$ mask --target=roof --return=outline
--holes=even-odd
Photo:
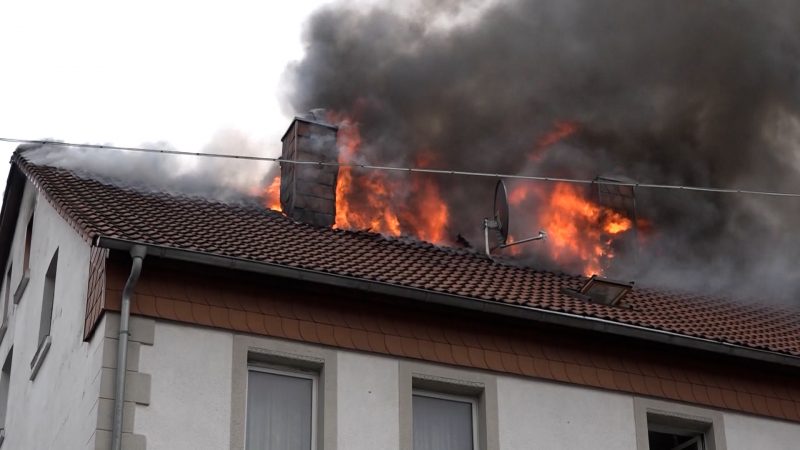
[[[636,288],[625,297],[630,309],[591,303],[564,293],[564,289],[578,289],[587,281],[585,277],[536,270],[497,262],[469,250],[441,247],[412,239],[388,238],[375,233],[312,227],[256,205],[231,205],[200,198],[141,192],[113,185],[57,168],[32,164],[18,152],[11,161],[41,189],[58,211],[87,239],[101,237],[126,240],[348,277],[406,288],[522,307],[535,310],[564,313],[712,341],[799,357],[800,353],[800,322],[797,310],[773,305],[743,303],[718,297]]]

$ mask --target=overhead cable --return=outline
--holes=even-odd
[[[170,155],[233,159],[255,161],[275,162],[300,165],[333,166],[373,170],[446,175],[498,178],[545,182],[560,182],[578,184],[597,184],[638,188],[659,189],[708,192],[778,197],[789,197],[800,198],[800,193],[776,192],[745,189],[690,186],[646,183],[619,181],[603,179],[586,179],[510,174],[412,167],[385,166],[346,162],[300,161],[271,157],[182,151],[166,149],[160,149],[94,144],[82,144],[59,141],[19,139],[0,137],[2,142],[86,148],[104,150],[124,151]]]

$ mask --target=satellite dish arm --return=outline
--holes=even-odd
[[[536,236],[509,243],[499,245],[497,248],[504,248],[520,244],[538,240],[547,240],[547,234],[544,230],[540,230],[538,235]],[[487,232],[487,243],[488,241],[488,230]]]

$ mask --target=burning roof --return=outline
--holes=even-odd
[[[319,10],[307,24],[305,57],[287,69],[289,107],[297,112],[324,105],[357,129],[356,149],[341,157],[359,162],[406,167],[428,164],[442,169],[588,179],[605,174],[624,174],[646,183],[747,188],[786,192],[796,191],[800,170],[797,150],[800,146],[800,33],[795,23],[800,15],[800,2],[682,2],[683,7],[630,0],[567,2],[559,0],[506,0],[482,3],[467,22],[446,20],[474,7],[476,2],[442,2],[417,1],[411,15],[390,3],[368,7],[339,5]],[[544,229],[551,235],[547,250],[529,247],[532,255],[518,255],[541,267],[588,273],[618,268],[612,276],[691,288],[737,291],[794,301],[800,296],[800,280],[794,267],[800,255],[800,209],[795,199],[755,199],[744,196],[654,191],[637,192],[638,223],[629,216],[630,224],[598,205],[591,193],[565,186],[525,186],[530,201],[514,210],[515,237]],[[488,216],[493,182],[365,173],[353,169],[342,194],[350,200],[338,223],[343,227],[413,235],[444,242],[459,234],[479,243],[480,220]],[[641,252],[629,252],[633,233]],[[623,237],[622,228],[638,230]],[[423,210],[420,199],[434,204]],[[375,206],[364,212],[361,202]]]
[[[353,280],[417,292],[448,296],[462,302],[474,301],[500,305],[514,305],[530,311],[552,312],[580,319],[584,317],[621,324],[800,357],[800,327],[794,310],[755,304],[743,304],[721,298],[637,288],[625,295],[625,308],[583,301],[564,290],[578,291],[586,282],[586,278],[503,264],[484,257],[479,252],[436,246],[418,240],[393,238],[370,232],[315,227],[294,221],[282,214],[253,205],[230,205],[202,199],[158,193],[146,193],[109,184],[62,169],[33,164],[18,153],[14,158],[15,169],[26,174],[65,218],[88,239],[107,238],[139,242],[164,248],[200,253]]]

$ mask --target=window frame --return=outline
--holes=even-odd
[[[0,323],[0,342],[2,342],[9,327],[10,317],[12,309],[10,303],[12,302],[11,291],[11,282],[13,270],[13,263],[10,263],[3,279],[3,290],[2,294],[3,310],[3,316],[2,323]]]
[[[319,405],[320,401],[319,396],[319,387],[320,375],[314,372],[288,367],[275,366],[267,364],[260,364],[252,361],[247,364],[247,376],[245,382],[245,394],[244,398],[245,414],[243,423],[244,437],[244,443],[245,449],[247,444],[247,422],[249,407],[248,403],[249,383],[249,376],[251,371],[296,378],[307,379],[312,380],[312,387],[311,398],[312,402],[311,409],[311,450],[318,450],[318,423]]]
[[[52,343],[52,335],[53,315],[57,290],[56,290],[58,279],[58,270],[59,248],[55,249],[46,270],[42,295],[42,299],[39,317],[39,328],[37,334],[37,349],[30,363],[31,373],[29,380],[33,381],[36,377],[40,369],[45,357],[48,353]],[[45,321],[45,312],[48,310],[49,320]],[[43,334],[46,325],[47,334]]]
[[[661,400],[639,397],[634,397],[634,408],[637,448],[639,450],[650,450],[649,441],[649,430],[658,431],[658,429],[669,431],[679,430],[702,436],[703,450],[723,450],[727,448],[724,430],[723,414],[719,411],[703,407]],[[655,422],[655,428],[651,428],[651,421]]]
[[[399,416],[400,448],[409,449],[413,448],[413,391],[418,390],[472,398],[476,403],[478,420],[473,429],[479,435],[475,446],[481,450],[500,448],[499,428],[498,377],[494,374],[482,371],[420,361],[400,360],[398,365],[399,377]]]
[[[480,421],[479,411],[480,405],[479,399],[473,396],[452,394],[445,393],[428,389],[412,388],[412,425],[413,423],[413,397],[418,396],[470,404],[471,410],[472,450],[482,450],[479,431]],[[413,435],[413,424],[412,426],[412,437]]]
[[[328,347],[308,344],[270,337],[245,334],[236,334],[233,338],[231,391],[230,442],[229,449],[234,450],[245,450],[245,441],[246,402],[248,369],[250,365],[283,369],[289,368],[293,371],[311,372],[319,376],[318,389],[317,440],[315,444],[317,450],[336,450],[338,445],[337,430],[337,358],[338,352]]]
[[[41,347],[46,339],[51,336],[56,293],[56,288],[58,277],[58,271],[59,249],[57,248],[51,257],[45,274],[40,315],[39,327],[37,336],[37,346]]]
[[[26,230],[23,243],[23,256],[22,267],[23,273],[18,285],[14,293],[14,304],[18,304],[21,300],[30,280],[31,253],[32,252],[34,221],[35,216],[32,212],[26,225]]]

